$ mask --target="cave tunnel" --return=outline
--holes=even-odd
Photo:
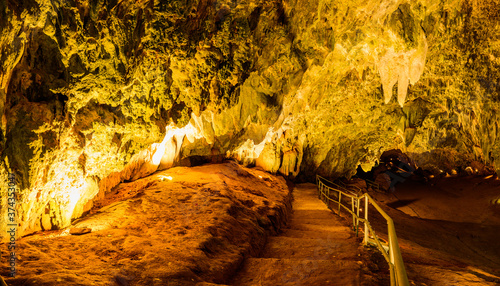
[[[500,285],[500,27],[500,0],[307,1],[303,0],[0,0],[0,285],[201,285]]]

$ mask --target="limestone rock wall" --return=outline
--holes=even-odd
[[[277,0],[273,1],[179,0],[168,1],[96,0],[12,1],[0,0],[0,113],[2,117],[0,139],[2,193],[10,171],[17,175],[19,192],[18,205],[19,235],[39,230],[64,227],[91,207],[93,198],[100,196],[121,181],[139,178],[160,169],[191,162],[197,158],[223,158],[227,156],[293,177],[309,178],[317,173],[328,176],[352,176],[359,164],[366,170],[375,165],[383,151],[397,147],[410,154],[417,163],[441,169],[464,168],[477,163],[492,165],[500,172],[499,122],[500,94],[500,10],[498,1],[443,0],[395,1],[335,1]],[[1,196],[2,221],[6,210],[5,195]]]

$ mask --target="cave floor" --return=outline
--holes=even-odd
[[[436,179],[428,183],[409,180],[396,186],[395,193],[372,192],[371,194],[394,220],[401,250],[409,278],[416,285],[500,285],[500,206],[492,204],[492,200],[500,196],[500,180],[493,176],[485,177],[474,177],[451,177]],[[387,225],[384,219],[376,215],[371,215],[370,222],[377,232],[386,240]]]
[[[16,251],[17,258],[16,277],[8,277],[6,244],[2,244],[1,276],[6,277],[7,285],[104,285],[208,285],[212,283],[222,284],[235,273],[245,257],[259,252],[264,245],[267,237],[286,222],[291,205],[291,191],[285,180],[255,168],[243,168],[232,161],[222,164],[212,164],[190,168],[180,167],[169,169],[135,181],[121,184],[114,189],[85,217],[74,222],[73,226],[64,230],[44,232],[18,239]],[[80,235],[68,235],[71,230],[84,233]]]
[[[377,251],[360,246],[362,234],[357,238],[350,226],[351,217],[344,212],[339,216],[329,210],[317,197],[317,188],[311,184],[298,184],[294,189],[281,177],[274,176],[256,168],[245,168],[231,162],[189,168],[179,167],[159,172],[133,182],[122,183],[105,196],[87,216],[74,222],[70,229],[41,232],[17,240],[16,278],[8,277],[6,244],[0,245],[2,252],[0,273],[9,285],[198,285],[389,285],[387,263]],[[490,202],[499,196],[500,181],[494,178],[444,178],[429,184],[408,181],[398,186],[395,193],[373,192],[373,196],[394,220],[403,257],[411,285],[500,285],[500,210]],[[386,221],[370,210],[370,222],[382,239],[386,239]]]

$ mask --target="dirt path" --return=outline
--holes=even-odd
[[[268,244],[259,258],[250,258],[245,261],[243,268],[234,279],[233,285],[360,285],[362,277],[362,252],[359,239],[355,237],[353,232],[346,224],[344,220],[332,213],[322,201],[318,199],[316,186],[312,184],[302,184],[296,186],[293,192],[294,196],[292,219],[288,227],[278,236],[270,237]]]

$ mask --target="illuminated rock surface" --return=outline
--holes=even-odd
[[[104,200],[98,202],[99,210],[75,223],[73,232],[83,229],[92,229],[91,233],[69,236],[70,230],[46,232],[24,238],[17,245],[17,276],[6,280],[10,285],[194,285],[204,281],[208,282],[223,283],[233,274],[246,256],[258,253],[269,235],[277,232],[289,218],[291,205],[291,191],[283,178],[270,175],[263,171],[243,168],[234,163],[227,163],[220,165],[208,165],[190,168],[178,167],[133,182],[121,184]]]
[[[3,192],[8,172],[17,174],[19,190],[18,235],[64,227],[90,209],[95,198],[101,198],[119,182],[141,178],[159,169],[221,159],[227,155],[241,158],[242,162],[259,165],[269,171],[311,180],[315,173],[333,177],[352,176],[359,164],[366,170],[374,166],[384,150],[399,148],[430,169],[451,173],[452,169],[465,169],[473,164],[484,164],[500,172],[499,124],[500,74],[500,4],[496,1],[304,1],[131,1],[33,1],[0,1],[0,98],[2,163],[0,170]],[[6,196],[2,193],[1,223],[4,227]]]

